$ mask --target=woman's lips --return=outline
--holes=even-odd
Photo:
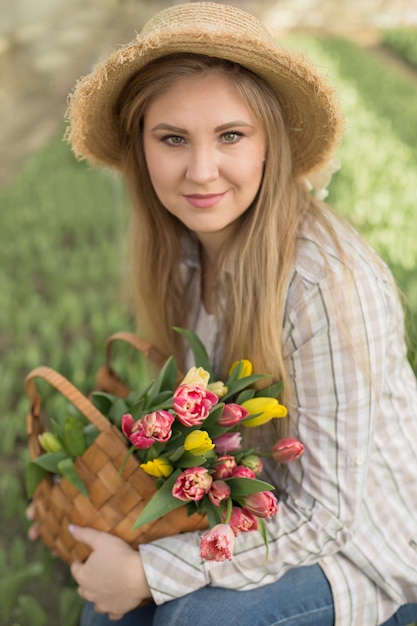
[[[184,195],[185,199],[195,208],[210,208],[216,205],[225,196],[225,192],[217,194],[192,194]]]

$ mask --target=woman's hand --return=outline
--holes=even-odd
[[[145,599],[151,597],[150,589],[147,583],[139,552],[133,549],[124,541],[110,534],[89,528],[71,527],[70,529],[75,539],[90,546],[93,551],[84,564],[76,562],[71,565],[71,572],[79,586],[78,592],[81,597],[93,603],[96,612],[109,614],[109,619],[113,620],[120,619],[126,613],[135,608]]]
[[[39,539],[39,527],[36,521],[35,512],[35,506],[32,501],[28,506],[26,510],[26,517],[29,521],[33,522],[30,526],[27,532],[28,539],[31,541],[35,541]]]

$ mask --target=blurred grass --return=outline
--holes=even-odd
[[[400,28],[393,28],[382,31],[382,42],[395,53],[404,59],[417,69],[417,28],[402,29]]]
[[[10,188],[1,193],[0,261],[3,268],[0,278],[0,348],[2,359],[0,386],[3,408],[0,420],[0,623],[5,626],[47,626],[51,625],[74,626],[79,605],[66,566],[55,562],[41,546],[29,544],[25,538],[27,524],[23,518],[25,499],[21,466],[26,457],[25,416],[28,404],[23,388],[24,377],[35,365],[46,364],[58,370],[86,392],[93,387],[95,371],[102,364],[104,340],[114,331],[133,328],[133,322],[126,310],[120,287],[124,273],[124,252],[127,201],[117,178],[75,162],[68,148],[59,136],[30,160]],[[339,152],[343,167],[335,176],[331,187],[330,200],[364,235],[389,264],[409,303],[408,322],[411,361],[416,366],[417,323],[417,249],[415,241],[417,171],[415,110],[416,88],[364,51],[343,40],[292,37],[287,44],[306,50],[330,77],[337,89],[347,118],[346,134]],[[62,401],[45,388],[48,410],[61,411]]]

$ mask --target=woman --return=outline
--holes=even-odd
[[[254,532],[237,537],[233,562],[200,562],[198,533],[188,533],[155,541],[136,552],[117,538],[86,528],[72,528],[75,537],[94,548],[86,563],[71,566],[81,596],[87,600],[82,625],[113,623],[193,626],[220,623],[247,625],[298,624],[350,626],[405,625],[417,617],[417,462],[412,442],[417,439],[417,383],[407,361],[401,308],[388,269],[342,220],[310,191],[315,179],[325,178],[342,130],[341,116],[332,90],[307,60],[279,48],[257,19],[233,7],[201,2],[178,5],[155,15],[134,42],[119,50],[77,85],[70,104],[68,137],[77,156],[122,172],[132,196],[132,275],[141,332],[161,350],[186,366],[187,356],[172,325],[195,329],[207,346],[219,378],[233,358],[250,358],[256,369],[284,379],[285,401],[289,409],[288,434],[305,442],[305,455],[283,471],[274,461],[265,464],[266,478],[281,488],[279,513],[268,523],[269,559],[265,561],[263,541]],[[263,438],[277,437],[264,426]],[[135,608],[149,596],[154,602]]]

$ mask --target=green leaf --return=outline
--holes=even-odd
[[[177,478],[180,474],[182,470],[178,469],[167,479],[163,485],[155,494],[144,508],[136,520],[132,529],[133,531],[141,526],[157,519],[169,512],[174,510],[184,505],[184,502],[172,496],[172,490]]]
[[[213,378],[213,374],[212,369],[205,346],[194,332],[177,327],[173,327],[173,330],[184,336],[187,340],[190,347],[193,353],[196,367],[201,367],[205,370],[210,374],[210,378]]]
[[[175,386],[176,382],[177,371],[177,367],[175,361],[173,357],[169,357],[161,370],[158,375],[154,383],[149,392],[147,401],[145,406],[150,406],[154,404],[155,399],[161,391],[167,391],[166,386],[167,382],[171,382],[171,387],[168,389],[172,390]],[[172,381],[173,375],[175,373],[174,381]]]
[[[227,483],[231,490],[231,498],[235,497],[244,496],[263,491],[271,491],[276,488],[272,485],[259,479],[243,478],[229,478],[223,480]]]
[[[72,458],[76,458],[84,453],[87,447],[84,432],[85,420],[70,415],[66,417],[63,428],[66,446],[69,450]]]
[[[71,456],[71,453],[67,446],[65,439],[65,435],[63,425],[62,425],[56,420],[52,418],[51,417],[50,421],[52,429],[54,434],[60,442],[64,451],[65,451],[68,456]]]
[[[87,448],[90,447],[95,440],[99,434],[100,432],[98,428],[92,424],[88,424],[88,425],[84,427],[84,433],[86,445]]]
[[[25,486],[28,498],[32,498],[35,492],[37,487],[40,483],[46,474],[46,470],[37,465],[32,462],[27,464],[25,471]]]
[[[63,475],[68,481],[84,495],[89,498],[89,493],[87,488],[85,484],[82,480],[77,471],[71,458],[66,458],[59,462],[58,467],[59,473]]]
[[[76,589],[65,587],[60,593],[59,601],[60,617],[60,623],[63,626],[77,626],[79,622],[79,617],[84,601],[78,594]]]
[[[233,503],[232,498],[229,497],[226,502],[226,514],[224,522],[224,523],[229,525],[233,510]]]
[[[257,518],[258,520],[258,530],[262,537],[264,541],[266,549],[266,561],[268,560],[269,554],[269,546],[268,539],[266,531],[266,526],[263,518]]]
[[[214,406],[214,407],[210,412],[208,416],[204,421],[198,428],[208,431],[210,434],[212,428],[217,422],[222,412],[224,407],[224,403],[222,402]]]
[[[108,414],[109,420],[118,427],[120,428],[121,419],[123,415],[129,411],[128,406],[125,400],[118,398],[113,404]]]
[[[174,463],[180,459],[180,458],[184,452],[184,447],[183,445],[173,450],[173,452],[164,455],[167,459],[169,462]]]
[[[275,383],[274,383],[266,388],[258,391],[255,393],[256,397],[268,397],[277,398],[278,396],[281,392],[283,388],[283,381],[279,381]]]
[[[256,390],[254,389],[245,389],[237,396],[236,401],[237,404],[241,404],[247,400],[251,399],[255,396]]]
[[[113,395],[103,392],[94,391],[91,395],[91,400],[94,405],[102,414],[106,415],[109,411],[115,399]]]
[[[177,365],[173,357],[168,358],[161,371],[159,376],[160,380],[160,390],[165,391],[169,390],[172,394],[172,390],[175,389],[177,383],[178,369]]]
[[[58,473],[58,466],[61,461],[67,457],[66,453],[62,451],[54,453],[47,453],[43,454],[32,461],[32,465],[33,464],[51,473]]]
[[[19,609],[19,615],[25,617],[25,623],[29,623],[31,626],[47,626],[47,616],[44,610],[36,598],[32,596],[24,595],[19,595],[17,602]]]
[[[146,411],[149,412],[162,409],[172,408],[172,402],[173,390],[165,390],[167,391],[162,391],[158,393],[158,394],[145,404]]]
[[[271,377],[268,375],[258,374],[254,374],[237,380],[228,385],[228,391],[226,395],[222,398],[223,402],[230,398],[238,392],[244,389],[250,385],[256,382]]]
[[[222,514],[225,509],[225,505],[217,507],[213,504],[208,497],[209,496],[205,496],[200,502],[201,508],[205,510],[208,518],[209,527],[211,528],[217,524],[221,522],[221,518]]]
[[[186,468],[202,466],[207,460],[206,456],[194,456],[191,452],[187,451],[180,457],[180,459],[175,463],[182,468]]]
[[[15,537],[12,542],[10,548],[9,555],[9,559],[12,569],[17,569],[25,567],[26,562],[25,545],[21,537]]]
[[[132,391],[128,396],[127,400],[130,406],[134,406],[145,399],[149,391],[155,383],[155,380],[151,380],[144,386],[137,391]]]

